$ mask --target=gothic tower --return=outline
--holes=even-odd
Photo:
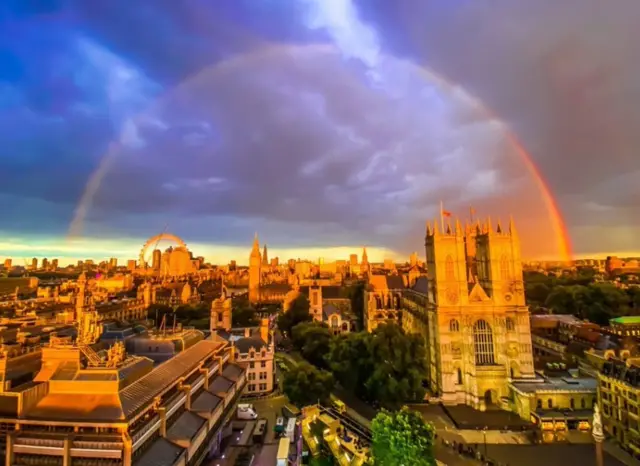
[[[254,239],[253,245],[249,261],[249,298],[250,302],[255,303],[259,301],[260,297],[261,272],[262,260],[258,236],[256,232]]]
[[[499,221],[494,231],[490,218],[486,223],[477,229],[476,244],[476,253],[478,280],[480,284],[496,305],[507,305],[524,306],[525,302],[522,267],[519,238],[513,220],[510,220],[508,228],[504,229]]]
[[[448,225],[440,227],[436,220],[433,227],[428,223],[425,241],[427,276],[429,287],[429,301],[438,306],[455,306],[468,304],[468,288],[465,241],[463,232],[460,223],[456,221],[455,230]]]
[[[368,257],[366,249],[366,247],[363,247],[362,257],[361,264],[361,273],[368,273],[370,269],[370,266],[368,261]]]
[[[263,248],[262,262],[262,266],[267,267],[269,264],[268,258],[267,245],[265,244]]]

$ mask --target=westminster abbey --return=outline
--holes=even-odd
[[[462,227],[458,221],[453,228],[449,225],[428,224],[426,230],[426,276],[400,287],[368,291],[365,301],[367,327],[371,330],[379,322],[397,319],[406,331],[423,335],[426,344],[429,372],[426,376],[431,393],[447,404],[465,404],[481,409],[497,405],[508,395],[508,383],[515,379],[535,378],[534,372],[528,307],[525,302],[519,238],[512,220],[506,229],[499,224],[494,228],[490,220]]]

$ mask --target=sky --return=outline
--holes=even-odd
[[[493,225],[515,218],[525,258],[555,258],[563,251],[549,195],[557,205],[574,255],[579,256],[638,255],[640,231],[640,62],[637,51],[640,4],[637,0],[537,0],[476,2],[469,0],[162,0],[4,0],[0,8],[0,257],[59,257],[62,262],[85,258],[135,258],[146,239],[165,231],[180,236],[194,253],[215,262],[247,262],[255,231],[279,257],[342,258],[366,246],[371,260],[406,259],[413,250],[423,255],[425,220],[439,220],[440,203],[463,222],[491,217]],[[518,147],[519,143],[530,156],[527,162]]]

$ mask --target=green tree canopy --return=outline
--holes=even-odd
[[[601,325],[607,325],[610,318],[634,314],[636,298],[633,291],[621,289],[610,283],[593,283],[588,285],[556,285],[549,294],[545,302],[545,306],[551,309],[557,314],[570,314],[582,319],[587,319]]]
[[[371,360],[375,362],[373,369],[366,383],[369,399],[384,402],[407,401],[419,401],[423,399],[426,392],[422,383],[427,373],[427,366],[426,351],[422,337],[412,334],[406,334],[397,324],[386,324],[378,326],[371,336],[369,348]]]
[[[403,407],[400,411],[394,412],[383,410],[377,414],[372,423],[372,454],[375,465],[386,466],[390,465],[403,466],[432,466],[436,464],[433,454],[433,450],[435,429],[432,424],[426,423],[420,414]]]
[[[373,333],[360,332],[336,337],[331,342],[329,356],[329,366],[342,386],[354,392],[361,398],[387,403],[402,401],[418,401],[424,398],[425,390],[422,383],[427,373],[426,352],[423,339],[416,335],[407,335],[397,324],[380,325]]]
[[[277,324],[280,331],[290,337],[292,329],[297,325],[304,322],[310,322],[313,320],[309,310],[310,306],[308,298],[304,294],[300,294],[291,304],[289,309],[280,315],[277,320]]]
[[[308,363],[303,362],[296,366],[286,373],[283,383],[284,392],[291,402],[300,407],[307,405],[314,404],[318,402],[325,403],[329,398],[334,382],[332,374],[328,372],[320,370]]]
[[[371,334],[364,332],[358,332],[339,335],[333,338],[330,345],[330,351],[328,357],[331,369],[334,375],[343,387],[348,390],[353,392],[360,397],[366,398],[366,388],[365,384],[373,370],[373,363],[369,349]]]
[[[293,345],[301,354],[306,360],[316,366],[324,369],[328,368],[327,357],[329,356],[330,346],[333,336],[327,326],[316,322],[303,322],[292,328],[292,341]]]
[[[232,311],[232,322],[234,327],[251,327],[259,325],[259,319],[257,318],[255,309],[249,306],[245,307],[235,308]]]

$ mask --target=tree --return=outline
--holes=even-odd
[[[277,320],[278,328],[282,332],[288,336],[291,336],[292,328],[301,323],[306,322],[310,322],[313,320],[309,311],[310,307],[308,298],[301,293],[291,304],[290,308],[279,316]]]
[[[307,405],[314,404],[320,401],[321,403],[326,402],[329,398],[331,390],[334,384],[333,376],[328,372],[320,370],[308,363],[302,362],[286,373],[283,383],[284,392],[291,402],[300,407]]]
[[[329,354],[331,341],[333,337],[328,327],[325,325],[313,322],[303,322],[292,328],[292,341],[293,345],[307,361],[316,366],[323,369],[328,368],[327,358]]]
[[[396,324],[385,324],[377,327],[371,337],[369,348],[370,359],[374,362],[372,371],[365,385],[367,390],[367,398],[385,403],[401,401],[420,401],[424,399],[425,391],[422,383],[427,372],[427,366],[426,351],[423,340],[419,335],[407,334]]]
[[[234,309],[232,312],[233,327],[251,327],[256,326],[260,323],[256,315],[255,310],[251,307],[241,307],[243,308]]]
[[[372,454],[375,465],[420,466],[432,466],[436,464],[433,453],[435,429],[433,425],[425,422],[420,414],[403,407],[400,411],[394,412],[383,410],[377,414],[372,423]]]
[[[350,333],[337,336],[331,341],[328,358],[331,369],[336,378],[344,388],[355,393],[359,397],[366,398],[366,383],[373,370],[373,362],[370,354],[369,347],[371,339],[371,334],[364,332],[358,332],[356,333]]]

